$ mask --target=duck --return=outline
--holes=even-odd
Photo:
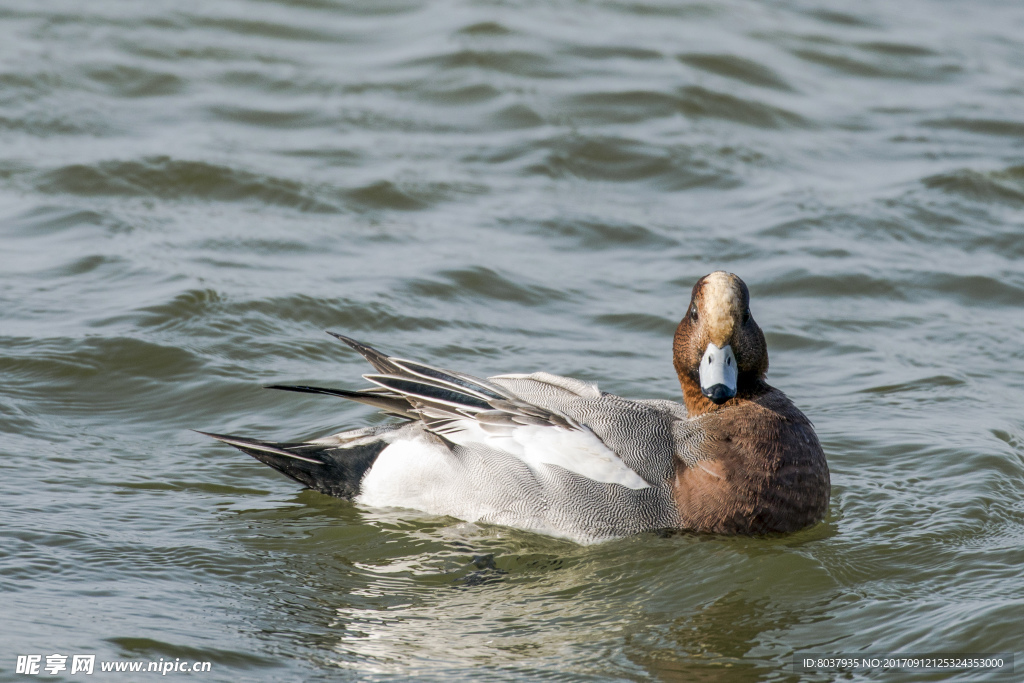
[[[682,402],[663,399],[629,399],[599,390],[597,384],[541,371],[482,378],[388,355],[346,336],[327,332],[363,356],[376,371],[363,376],[371,386],[356,390],[276,384],[269,388],[339,397],[375,407],[396,420],[303,442],[277,442],[206,432],[199,432],[239,449],[312,490],[373,508],[403,508],[478,523],[504,526],[587,544],[648,532],[671,530],[708,534],[764,536],[794,532],[817,524],[826,516],[830,495],[830,476],[824,452],[811,422],[783,392],[767,384],[768,357],[765,336],[751,314],[748,286],[735,274],[717,270],[697,280],[673,340],[673,365],[682,390]]]

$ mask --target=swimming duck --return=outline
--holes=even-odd
[[[750,313],[748,286],[736,275],[719,270],[701,278],[693,288],[689,307],[674,336],[674,366],[682,388],[683,403],[666,400],[631,400],[600,391],[595,384],[542,372],[500,375],[483,379],[387,355],[341,334],[329,333],[364,356],[377,372],[363,376],[374,386],[356,391],[305,386],[273,386],[278,389],[337,396],[374,406],[401,421],[348,431],[303,443],[281,443],[201,432],[236,447],[311,489],[369,506],[410,508],[469,521],[503,525],[589,543],[651,530],[678,529],[725,534],[762,534],[796,531],[823,519],[831,491],[826,459],[809,419],[780,391],[765,383],[768,361],[765,337]]]

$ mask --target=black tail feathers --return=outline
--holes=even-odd
[[[380,453],[388,444],[383,440],[350,447],[321,445],[306,443],[278,443],[246,438],[202,432],[197,432],[229,444],[311,489],[336,497],[351,499],[358,495],[362,478],[374,463]]]

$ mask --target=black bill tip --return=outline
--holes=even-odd
[[[721,383],[719,383],[707,388],[702,388],[702,394],[718,406],[722,404],[736,395],[736,390]]]

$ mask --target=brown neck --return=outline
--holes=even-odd
[[[719,405],[714,403],[703,395],[698,380],[688,373],[684,372],[678,372],[679,380],[682,388],[685,406],[689,417],[693,418],[711,412],[733,406],[744,400],[750,400],[771,390],[771,388],[763,379],[740,375],[737,387],[737,396]]]

